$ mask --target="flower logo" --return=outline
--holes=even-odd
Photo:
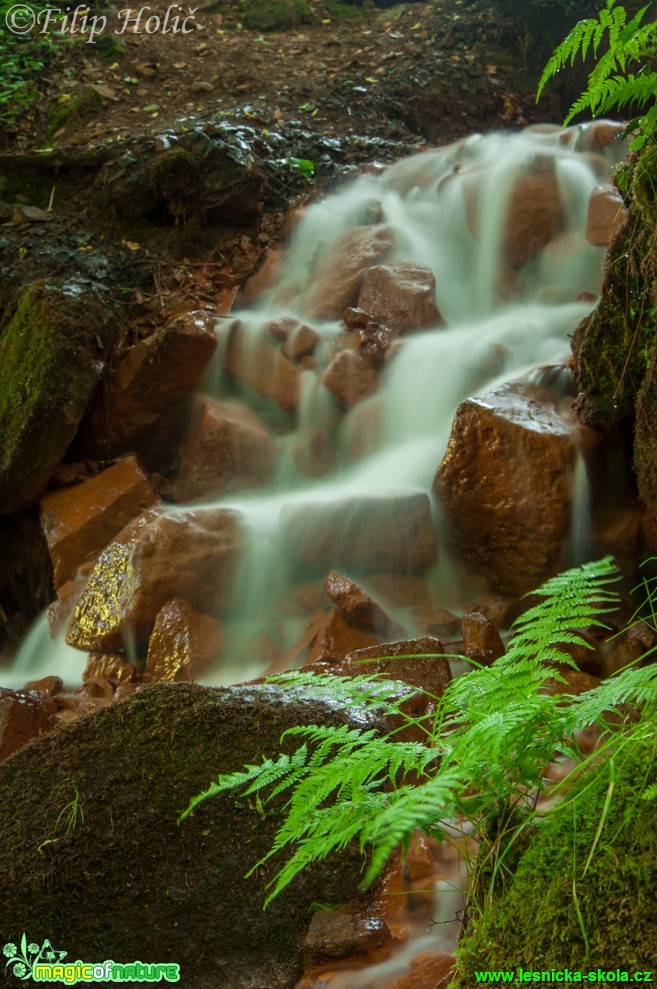
[[[34,965],[38,962],[60,962],[68,953],[54,948],[47,938],[41,946],[33,942],[28,945],[26,934],[23,933],[19,949],[16,944],[9,942],[5,944],[2,950],[4,956],[7,960],[6,969],[10,970],[14,976],[22,980],[28,979],[32,976]]]

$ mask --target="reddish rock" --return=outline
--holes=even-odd
[[[386,923],[374,914],[352,912],[349,908],[318,910],[313,915],[304,943],[304,965],[314,967],[331,962],[340,961],[353,961],[357,964],[378,962],[387,957],[390,952],[393,941],[392,934]]]
[[[50,698],[62,691],[63,687],[63,682],[60,677],[54,675],[50,675],[35,681],[31,681],[25,684],[23,688],[23,692],[34,692],[46,698]]]
[[[415,830],[412,837],[407,851],[403,858],[404,869],[408,879],[412,881],[424,879],[433,875],[436,870],[436,866],[431,848],[431,842],[424,833]]]
[[[281,265],[285,257],[284,252],[272,249],[266,255],[264,261],[258,270],[247,279],[241,291],[240,298],[240,303],[244,305],[250,305],[275,286],[279,275]]]
[[[291,331],[282,345],[282,353],[293,362],[298,362],[313,353],[321,340],[320,335],[314,330],[306,324],[302,324]]]
[[[435,291],[435,277],[427,265],[404,262],[392,262],[387,264],[371,267],[364,276],[358,299],[358,308],[364,311],[374,320],[401,334],[409,333],[420,329],[439,326],[443,321],[436,304]]]
[[[335,457],[330,437],[326,430],[316,426],[304,431],[295,439],[291,449],[291,454],[298,472],[303,476],[312,478],[323,476],[329,472],[335,464]]]
[[[263,332],[267,333],[280,344],[286,341],[293,330],[300,326],[299,320],[291,317],[283,316],[266,324],[263,329]]]
[[[386,497],[356,497],[338,501],[287,506],[281,513],[281,526],[293,558],[304,564],[313,564],[325,570],[336,567],[358,574],[381,570],[402,571],[418,571],[433,566],[437,557],[437,544],[429,498],[424,492]]]
[[[88,656],[86,668],[82,676],[83,682],[112,680],[121,683],[133,679],[136,675],[136,668],[134,664],[126,661],[124,655],[117,653],[92,653]]]
[[[35,691],[15,691],[0,687],[0,762],[21,748],[32,739],[52,730],[58,724],[54,716],[57,710],[55,701]]]
[[[549,680],[542,689],[544,693],[553,694],[558,693],[572,695],[579,695],[585,692],[593,689],[599,686],[601,682],[600,678],[590,674],[581,670],[576,670],[564,665],[559,665],[559,672],[564,681],[553,680]]]
[[[562,546],[570,525],[573,467],[577,451],[568,430],[554,408],[523,382],[515,382],[460,405],[456,414],[447,451],[434,481],[434,490],[441,503],[453,542],[463,561],[491,582],[503,594],[519,596],[535,588],[560,568]]]
[[[180,467],[175,486],[175,494],[177,502],[184,502],[261,485],[271,473],[275,460],[275,449],[272,439],[256,415],[247,406],[225,405],[208,398],[197,398],[187,432],[180,449]]]
[[[297,411],[299,399],[300,375],[299,368],[285,357],[277,347],[258,332],[252,331],[239,321],[235,321],[231,327],[229,333],[225,361],[225,367],[229,374],[250,387],[262,397],[278,405],[285,411],[293,414]]]
[[[370,595],[349,578],[332,569],[324,580],[324,590],[335,606],[340,609],[350,621],[377,635],[390,638],[398,635],[403,631]]]
[[[447,641],[457,638],[460,632],[461,620],[458,616],[445,609],[423,606],[415,609],[413,617],[419,629],[426,635],[431,635]]]
[[[368,588],[390,607],[413,607],[430,606],[430,596],[428,587],[424,578],[404,573],[374,573],[368,575],[367,580]]]
[[[539,253],[563,224],[564,214],[557,177],[552,163],[546,160],[535,163],[529,173],[518,177],[512,187],[508,204],[501,248],[503,262],[516,271]],[[480,236],[482,199],[486,195],[485,174],[475,171],[464,184],[467,224],[476,240]]]
[[[196,509],[161,515],[151,513],[129,525],[102,553],[77,604],[68,628],[67,640],[70,645],[89,651],[111,650],[122,647],[125,642],[146,642],[158,612],[167,601],[181,597],[204,613],[219,613],[229,603],[235,569],[242,547],[238,514],[225,509]]]
[[[373,394],[379,386],[379,376],[377,372],[367,360],[358,353],[352,350],[344,350],[335,357],[322,376],[321,382],[338,400],[344,407],[349,408]]]
[[[429,636],[382,644],[372,647],[362,648],[349,653],[336,671],[343,675],[380,674],[418,688],[432,696],[431,700],[421,694],[403,703],[403,709],[413,716],[422,715],[431,705],[432,699],[440,697],[451,681],[451,672],[448,661],[443,655],[443,646],[439,640]]]
[[[308,658],[304,661],[308,664],[320,663],[335,665],[345,658],[349,652],[373,646],[378,641],[375,636],[353,625],[338,610],[332,610],[326,616],[313,642]]]
[[[211,314],[199,311],[182,316],[136,344],[120,359],[96,398],[92,413],[87,416],[81,428],[82,447],[86,456],[108,459],[127,452],[135,452],[149,471],[166,467],[181,438],[192,395],[198,387],[216,348],[215,319]]]
[[[619,144],[626,129],[626,124],[615,121],[603,119],[594,121],[590,124],[580,125],[576,141],[577,150],[581,152],[598,152],[611,144]]]
[[[358,227],[347,231],[338,239],[328,253],[320,261],[312,273],[311,283],[302,300],[302,307],[309,317],[329,320],[340,319],[344,310],[355,304],[365,274],[370,267],[382,261],[390,251],[393,241],[392,232],[386,228]]]
[[[79,484],[45,494],[41,502],[41,522],[53,563],[55,588],[74,578],[81,564],[95,559],[113,537],[131,520],[156,503],[157,499],[146,476],[134,456],[129,456],[96,476]]]
[[[494,625],[485,615],[479,612],[471,612],[463,617],[461,621],[461,633],[463,641],[464,655],[475,661],[479,665],[488,666],[503,655],[505,651],[504,645]]]
[[[587,218],[586,237],[589,242],[595,246],[607,247],[612,239],[625,223],[627,212],[621,197],[609,188],[598,187],[592,193],[590,198]]]
[[[414,957],[410,963],[410,973],[403,976],[397,981],[392,984],[391,989],[443,989],[447,989],[452,979],[456,962],[453,956],[442,955],[429,952],[425,952]]]
[[[485,594],[475,603],[468,605],[466,612],[480,612],[498,629],[508,629],[521,612],[522,606],[516,599],[501,597],[497,595]]]
[[[343,444],[347,455],[351,461],[358,460],[372,453],[380,441],[384,411],[381,399],[378,395],[362,402],[351,409],[345,418],[341,428]]]
[[[145,672],[146,677],[155,682],[186,681],[198,680],[207,673],[221,652],[223,639],[220,623],[213,617],[200,613],[184,600],[174,600],[166,603],[158,613],[149,641]]]

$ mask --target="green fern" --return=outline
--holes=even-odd
[[[434,713],[414,720],[400,709],[411,688],[376,678],[349,678],[293,672],[274,678],[306,697],[331,697],[334,705],[380,709],[395,718],[398,727],[386,734],[345,726],[300,726],[287,731],[284,737],[302,737],[304,743],[294,752],[232,774],[222,775],[191,801],[181,820],[208,798],[236,788],[245,796],[270,787],[264,806],[288,789],[285,817],[265,861],[289,846],[294,851],[273,881],[268,903],[307,865],[343,848],[355,838],[370,856],[362,886],[368,886],[381,871],[393,849],[408,842],[415,828],[442,837],[444,819],[459,818],[475,823],[482,833],[491,830],[487,823],[515,816],[528,817],[543,786],[543,769],[556,755],[567,754],[581,760],[575,731],[595,722],[607,727],[612,713],[617,729],[609,741],[648,738],[657,722],[657,666],[631,667],[581,696],[555,695],[546,690],[547,681],[561,678],[553,663],[574,665],[563,645],[587,644],[578,629],[602,624],[601,616],[617,607],[617,597],[608,586],[620,577],[610,558],[575,569],[551,579],[534,596],[539,600],[515,622],[506,654],[488,668],[477,668],[452,682],[441,698],[434,698]],[[400,741],[399,728],[411,725],[423,729],[425,742]],[[635,710],[642,706],[645,716],[639,720]],[[617,727],[630,724],[626,732]]]
[[[589,110],[596,116],[632,104],[642,108],[651,102],[651,107],[645,116],[634,122],[640,131],[630,146],[637,149],[653,136],[657,122],[657,105],[654,100],[657,90],[657,73],[651,70],[651,64],[657,52],[657,21],[642,23],[650,4],[643,7],[628,24],[626,10],[614,0],[608,0],[607,7],[599,12],[597,18],[589,18],[578,22],[556,49],[544,68],[537,90],[537,102],[547,82],[569,63],[571,67],[579,55],[584,61],[590,50],[596,58],[603,40],[607,49],[598,59],[588,78],[587,88],[573,104],[563,123],[568,124],[580,111]],[[630,73],[627,66],[639,62],[638,72]]]

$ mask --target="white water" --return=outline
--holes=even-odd
[[[268,321],[289,314],[310,323],[323,339],[316,370],[304,372],[300,411],[291,431],[280,430],[277,442],[281,454],[278,473],[269,490],[224,498],[217,502],[236,508],[242,515],[251,542],[236,585],[234,616],[225,624],[228,642],[211,682],[229,683],[262,673],[264,665],[249,662],[251,636],[274,629],[285,648],[303,631],[304,617],[285,615],[285,603],[303,575],[291,561],[280,513],[293,507],[429,490],[445,449],[455,408],[461,400],[541,365],[560,362],[569,352],[567,337],[592,305],[575,301],[580,293],[598,293],[603,249],[593,247],[584,239],[589,195],[613,162],[576,152],[558,142],[558,129],[478,136],[440,150],[413,156],[387,169],[381,176],[364,176],[306,211],[296,231],[277,285],[253,310],[238,314],[256,339]],[[354,458],[347,451],[365,402],[343,417],[319,377],[344,326],[308,319],[306,298],[318,266],[339,236],[375,215],[376,225],[393,231],[393,249],[388,259],[427,263],[435,274],[437,303],[447,325],[407,337],[381,376],[380,390],[368,402],[380,415],[378,432],[369,438],[369,454]],[[548,245],[511,277],[503,256],[509,194],[520,175],[553,168],[566,214],[562,225]],[[322,426],[336,438],[338,465],[329,476],[312,482],[300,477],[286,452],[294,442],[306,442],[311,426]],[[68,677],[74,651],[59,647],[55,653],[40,640],[28,639],[5,683],[19,685],[27,679],[54,673]],[[228,384],[219,366],[213,376],[217,393],[223,397]],[[230,390],[253,402],[254,393],[231,384]],[[274,423],[286,419],[276,410],[271,410]],[[587,490],[580,472],[578,492]],[[582,523],[582,503],[574,514]],[[580,549],[585,536],[575,536]]]

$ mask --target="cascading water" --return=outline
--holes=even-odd
[[[370,566],[359,566],[360,540],[368,540],[368,517],[387,500],[399,508],[382,510],[396,534],[403,531],[413,497],[427,495],[446,446],[457,403],[540,365],[560,362],[568,353],[567,335],[588,312],[599,287],[603,250],[586,242],[587,207],[592,190],[604,181],[622,149],[617,144],[593,155],[584,138],[572,131],[570,144],[559,129],[546,127],[520,133],[480,136],[399,162],[379,175],[363,176],[303,213],[273,288],[250,310],[238,313],[243,340],[242,361],[253,360],[268,323],[287,316],[311,326],[321,340],[302,374],[297,414],[282,411],[222,370],[229,339],[229,321],[220,321],[217,365],[208,378],[221,401],[247,402],[266,415],[275,430],[279,466],[268,488],[204,502],[234,509],[243,521],[248,543],[235,583],[231,613],[224,617],[225,647],[208,682],[230,683],[262,674],[268,663],[250,658],[255,635],[273,635],[282,653],[302,634],[309,615],[289,605],[297,587],[312,580],[318,585],[331,566],[351,570],[366,587],[368,571],[403,571],[403,548],[390,542],[389,557],[379,548]],[[334,300],[320,300],[317,286],[350,230],[365,229],[386,246],[385,261],[429,265],[435,277],[439,325],[401,336],[386,353],[376,393],[344,411],[320,379],[339,350],[351,347],[344,323],[331,312]],[[77,652],[60,647],[58,653],[44,649],[42,631],[34,632],[7,678],[16,687],[29,678],[70,669]],[[293,451],[306,448],[316,433],[327,436],[334,467],[320,478],[310,479],[299,470]],[[525,199],[544,197],[531,229],[522,228],[522,217],[514,216],[514,199],[520,184]],[[436,604],[450,574],[443,547],[434,582]],[[321,542],[322,550],[314,561],[298,547]],[[408,613],[395,616],[410,634],[414,631]],[[580,467],[578,491],[586,490]],[[575,519],[582,519],[581,498]]]

